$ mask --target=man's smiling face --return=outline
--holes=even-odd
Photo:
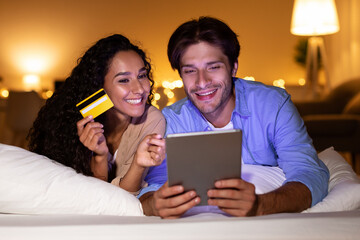
[[[192,102],[200,111],[205,117],[209,114],[213,116],[227,108],[230,103],[233,96],[232,87],[232,78],[237,69],[237,62],[234,66],[230,66],[227,56],[223,54],[222,50],[219,48],[206,42],[199,42],[199,43],[191,45],[185,50],[180,60],[180,74],[184,84],[184,88],[187,95]]]

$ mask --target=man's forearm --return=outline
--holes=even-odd
[[[289,182],[281,187],[271,192],[264,194],[258,195],[258,203],[256,211],[256,215],[263,215],[276,213],[289,212],[300,212],[310,207],[311,207],[312,198],[310,190],[303,184],[299,182]]]

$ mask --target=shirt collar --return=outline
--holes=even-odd
[[[198,127],[196,128],[201,129],[203,130],[201,131],[210,131],[212,130],[210,126],[207,123],[207,121],[203,116],[196,106],[188,99],[187,98],[187,103],[188,107],[191,111],[192,114],[191,114],[195,123]]]
[[[235,96],[236,98],[235,103],[235,107],[234,112],[235,112],[242,116],[250,116],[251,114],[249,110],[248,110],[246,98],[246,90],[244,85],[244,81],[246,81],[246,80],[238,78],[233,78],[234,85],[235,91]]]

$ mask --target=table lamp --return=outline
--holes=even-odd
[[[327,60],[323,38],[321,36],[335,33],[339,31],[339,25],[336,7],[334,0],[295,0],[293,10],[291,25],[291,33],[295,35],[305,36],[309,36],[308,41],[306,60],[306,81],[311,84],[312,88],[313,96],[316,97],[319,95],[318,76],[318,56],[320,53],[321,62],[324,70],[326,81],[325,86],[325,90],[330,90],[330,83]]]

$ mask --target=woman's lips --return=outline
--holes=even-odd
[[[133,105],[137,105],[141,103],[143,98],[138,98],[136,99],[127,99],[126,102]]]

